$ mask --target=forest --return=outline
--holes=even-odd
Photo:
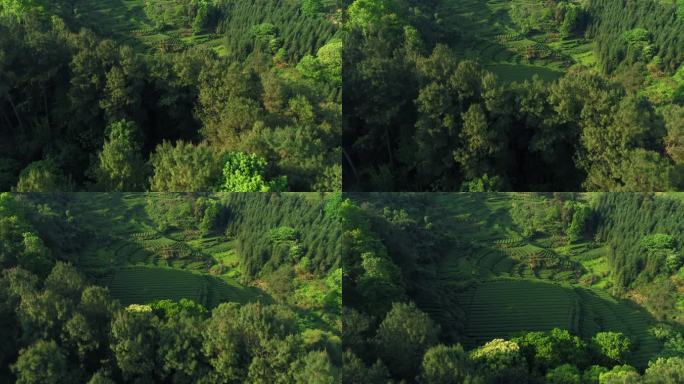
[[[588,384],[647,383],[680,383],[684,378],[684,258],[680,215],[684,198],[680,193],[526,193],[345,193],[341,206],[343,250],[343,383],[417,383],[421,384],[478,383],[564,383]]]
[[[342,63],[341,2],[326,0],[101,0],[4,0],[0,6],[0,190],[21,192],[70,191],[145,191],[168,192],[221,191],[341,191],[341,67]]]
[[[684,5],[681,1],[635,0],[432,0],[356,0],[348,7],[343,72],[343,167],[345,191],[475,191],[673,191],[683,188],[682,128],[684,124]]]
[[[25,384],[116,383],[308,383],[331,384],[339,382],[342,361],[341,340],[342,273],[340,257],[340,195],[317,193],[69,193],[0,193],[0,359],[0,382]]]

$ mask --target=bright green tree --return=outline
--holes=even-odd
[[[492,382],[522,382],[526,381],[527,375],[527,364],[521,352],[520,346],[516,342],[499,339],[495,339],[474,350],[470,353],[471,359],[474,363],[476,368],[481,376]]]
[[[670,357],[668,358],[659,358],[649,362],[649,365],[644,374],[644,383],[649,384],[675,384],[684,382],[684,358],[680,357]]]
[[[622,333],[614,332],[598,332],[592,339],[593,344],[600,357],[607,359],[608,362],[619,363],[624,363],[630,352],[632,344],[630,339]]]
[[[610,370],[599,375],[599,384],[641,384],[641,378],[638,372],[634,367],[627,365],[616,365]]]
[[[266,172],[267,164],[266,160],[255,154],[245,154],[241,152],[235,152],[227,155],[225,165],[223,170],[224,180],[222,191],[231,192],[280,192],[286,190],[287,186],[287,180],[286,176],[280,176],[268,181],[266,179]]]

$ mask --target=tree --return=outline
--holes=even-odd
[[[302,3],[301,8],[303,13],[310,16],[314,15],[322,11],[323,7],[322,0],[302,0]]]
[[[662,358],[662,357],[649,362],[649,365],[644,374],[644,383],[651,384],[674,384],[684,382],[684,358],[680,357],[676,357]]]
[[[578,366],[583,366],[586,362],[587,349],[585,344],[579,337],[571,335],[569,331],[556,328],[548,332],[527,332],[523,336],[517,337],[512,340],[518,344],[532,371],[542,375],[549,369],[567,363]]]
[[[635,368],[628,365],[615,365],[611,370],[600,374],[599,377],[599,384],[639,384],[641,381],[640,375]]]
[[[342,378],[342,382],[346,384],[387,384],[390,380],[390,374],[380,360],[368,368],[361,359],[360,359],[350,351],[345,351],[343,357]]]
[[[550,370],[546,375],[546,379],[547,383],[552,384],[578,384],[582,383],[582,378],[578,369],[574,366],[570,364],[564,364]]]
[[[111,298],[106,288],[91,285],[83,290],[80,302],[77,307],[77,312],[64,324],[62,339],[65,346],[69,346],[69,351],[75,351],[83,368],[88,371],[96,370],[101,364],[103,360],[110,358],[110,351],[109,347],[111,319],[118,308],[118,302]]]
[[[108,138],[99,154],[96,168],[94,172],[100,188],[107,191],[140,191],[144,190],[146,174],[146,165],[142,157],[138,128],[134,123],[124,120],[110,124]]]
[[[657,275],[661,270],[669,274],[676,272],[681,265],[681,256],[678,254],[675,239],[671,235],[659,233],[654,233],[656,234],[648,235],[641,239],[641,246],[645,249],[647,260],[651,261],[652,260],[661,265],[654,266],[658,269],[648,271],[654,276]]]
[[[573,214],[571,223],[567,230],[568,241],[572,243],[577,241],[581,239],[586,233],[587,227],[592,214],[592,210],[589,206],[582,204],[576,204],[573,208]]]
[[[98,371],[91,377],[87,384],[116,384],[116,382],[108,377],[107,376],[107,375],[100,371]]]
[[[392,1],[386,0],[356,0],[348,7],[349,23],[350,27],[358,28],[365,31],[372,27],[375,24],[380,22],[383,17],[391,15],[397,11],[396,7]]]
[[[70,180],[66,177],[53,161],[49,160],[40,160],[32,163],[22,170],[15,188],[15,192],[63,192],[70,191],[72,187]]]
[[[162,377],[176,383],[196,383],[203,371],[208,371],[208,366],[203,358],[202,349],[202,327],[201,319],[187,312],[171,313],[158,329],[159,335],[159,346],[157,350],[157,367],[161,372]]]
[[[565,12],[564,18],[562,23],[560,27],[560,31],[561,35],[565,38],[570,37],[577,29],[579,25],[581,12],[581,8],[577,5],[572,3],[566,3]]]
[[[631,95],[623,96],[618,103],[616,95],[611,95],[614,101],[597,101],[592,107],[584,107],[598,110],[584,113],[596,113],[600,116],[614,116],[610,121],[594,118],[584,118],[581,138],[585,151],[579,159],[580,163],[588,172],[585,185],[588,189],[632,191],[661,191],[669,189],[668,166],[659,153],[655,152],[656,145],[666,134],[664,123],[658,118],[652,105],[644,98]],[[609,91],[604,90],[590,89],[593,98]],[[657,174],[644,174],[643,171],[652,171],[658,169]]]
[[[454,153],[455,160],[459,163],[464,174],[467,179],[473,179],[481,176],[486,172],[491,170],[491,162],[498,151],[501,140],[501,132],[497,132],[488,122],[483,108],[481,104],[472,104],[466,112],[462,114],[463,126],[460,136],[462,143]]]
[[[64,352],[57,345],[54,340],[39,340],[30,346],[19,351],[19,356],[16,363],[12,366],[12,370],[15,374],[17,378],[17,384],[61,384],[69,381],[69,370],[67,366],[67,361]]]
[[[472,351],[470,356],[478,372],[489,382],[496,383],[519,382],[524,382],[527,377],[527,365],[520,348],[518,344],[512,341],[508,341],[501,339],[495,339]]]
[[[115,315],[111,325],[111,347],[118,367],[125,378],[130,379],[138,378],[142,380],[149,380],[155,368],[155,351],[158,342],[157,325],[157,320],[149,307],[130,306]]]
[[[422,357],[426,350],[437,343],[440,328],[430,318],[427,314],[416,308],[414,304],[393,303],[392,308],[387,314],[379,326],[374,340],[377,354],[387,366],[392,374],[401,378],[413,378],[418,373]]]
[[[206,206],[204,210],[202,219],[198,227],[202,236],[206,236],[216,229],[217,226],[222,213],[222,209],[221,204],[213,200],[208,200]]]
[[[626,336],[620,333],[614,332],[598,332],[592,339],[593,345],[600,358],[601,358],[610,363],[623,363],[629,355],[631,348],[631,340]]]
[[[150,190],[157,192],[179,192],[208,191],[216,190],[221,182],[221,170],[224,164],[221,156],[213,151],[205,145],[194,145],[179,140],[175,145],[165,142],[157,147],[155,152],[150,156],[150,163],[153,169],[153,174],[150,180]]]
[[[0,7],[0,15],[9,16],[18,19],[22,19],[27,16],[28,13],[36,12],[40,14],[44,13],[49,2],[42,0],[6,0]]]
[[[388,311],[392,301],[400,300],[404,298],[404,289],[400,269],[386,254],[386,252],[378,252],[368,251],[361,253],[361,265],[363,273],[358,278],[358,289],[371,313],[380,315],[384,314]]]
[[[608,368],[603,367],[598,365],[593,365],[585,370],[582,375],[582,383],[589,384],[599,384],[599,379],[601,374],[608,371]]]
[[[674,170],[668,159],[662,156],[658,152],[641,149],[637,149],[632,151],[627,152],[625,160],[620,164],[618,174],[620,174],[622,179],[622,185],[615,187],[615,190],[631,192],[650,191],[667,191],[672,190],[672,182],[676,182],[676,176],[673,174]]]
[[[232,319],[238,319],[240,311],[239,306],[235,303],[222,303],[212,311],[212,315],[203,331],[204,341],[202,345],[202,350],[207,359],[222,382],[237,382],[243,380],[247,374],[246,361],[246,348],[241,340],[243,336],[238,323]]]
[[[420,378],[420,382],[426,384],[458,384],[465,383],[472,379],[471,374],[472,369],[469,365],[468,355],[464,351],[461,345],[447,346],[440,344],[427,350],[423,357]]]
[[[266,352],[254,356],[249,364],[247,376],[245,382],[263,383],[278,382],[285,382],[292,383],[295,379],[295,375],[300,375],[307,376],[302,361],[297,357],[302,355],[302,348],[301,339],[296,335],[289,335],[283,339],[275,338],[264,340],[262,346]],[[320,380],[327,380],[327,377],[321,376]],[[313,380],[310,376],[308,380]],[[318,372],[324,375],[324,372]]]
[[[77,269],[70,264],[62,262],[57,262],[52,270],[45,280],[44,285],[45,289],[76,302],[80,299],[84,288],[85,288],[85,281]]]
[[[324,351],[312,351],[305,355],[292,366],[292,374],[295,384],[333,384],[339,382],[338,378],[338,374],[335,368],[331,363],[328,354]]]
[[[504,180],[499,176],[495,175],[494,176],[490,176],[486,173],[480,177],[470,180],[464,181],[460,189],[464,192],[499,192],[507,190],[506,184]]]
[[[342,306],[342,320],[343,324],[342,331],[342,339],[343,347],[345,351],[349,350],[353,353],[365,355],[367,351],[367,336],[370,326],[370,318],[366,314],[348,306]]]
[[[18,255],[18,265],[40,276],[44,276],[51,270],[53,262],[52,258],[50,256],[50,251],[44,244],[41,238],[32,232],[23,232],[23,252]]]
[[[235,152],[227,155],[225,165],[223,170],[224,180],[222,191],[231,192],[277,192],[284,191],[287,187],[287,176],[279,176],[267,182],[265,177],[267,161],[255,154],[248,155],[240,152]]]

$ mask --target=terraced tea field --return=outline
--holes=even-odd
[[[551,283],[532,279],[499,279],[484,282],[457,295],[460,306],[464,309],[466,317],[465,333],[467,347],[474,347],[495,338],[509,338],[523,331],[546,331],[556,328],[567,329],[576,334],[589,338],[598,332],[605,331],[623,332],[632,339],[634,347],[629,361],[633,366],[644,367],[647,363],[649,358],[658,353],[662,347],[661,343],[647,331],[656,321],[643,310],[627,302],[617,300],[604,291]]]
[[[519,33],[517,27],[510,18],[508,11],[511,3],[507,0],[452,0],[446,7],[445,12],[458,16],[458,25],[462,35],[459,43],[454,45],[461,56],[478,60],[501,79],[509,81],[524,81],[536,75],[542,80],[551,81],[560,77],[570,65],[577,63],[590,66],[594,64],[593,46],[582,39],[573,39],[563,40],[556,36],[544,34],[526,35]]]
[[[579,310],[576,297],[573,292],[558,285],[532,280],[495,280],[478,285],[476,288],[460,293],[458,299],[467,316],[466,334],[469,338],[471,346],[479,345],[494,338],[506,338],[522,331],[550,330],[554,328],[568,329],[576,333],[577,329]]]
[[[105,36],[111,37],[143,50],[150,51],[154,50],[173,51],[178,51],[194,46],[201,46],[213,49],[219,53],[223,52],[222,37],[212,34],[194,35],[190,28],[184,28],[170,29],[161,31],[154,28],[154,24],[146,15],[144,9],[144,0],[79,0],[76,12],[80,21],[85,22],[88,27]],[[168,4],[173,1],[167,0]]]
[[[109,287],[113,296],[121,301],[123,305],[147,303],[158,300],[165,299],[179,300],[183,298],[190,299],[202,304],[209,308],[213,308],[220,303],[229,301],[243,303],[259,300],[266,300],[266,296],[261,295],[257,289],[242,286],[238,283],[229,279],[219,279],[215,277],[178,269],[151,267],[127,267],[119,269],[99,281],[104,285]]]
[[[451,324],[463,324],[464,328],[455,330],[458,340],[465,339],[465,347],[472,348],[496,338],[509,338],[523,331],[546,331],[556,328],[566,329],[585,338],[590,338],[598,332],[611,331],[621,332],[631,337],[634,347],[629,363],[641,368],[662,349],[662,344],[647,331],[656,322],[647,311],[633,303],[613,297],[604,289],[609,282],[606,257],[608,250],[603,246],[589,242],[554,247],[554,241],[547,235],[537,235],[525,239],[511,220],[509,211],[512,204],[521,195],[499,194],[478,194],[436,195],[438,212],[429,212],[430,218],[435,217],[436,226],[453,240],[453,246],[434,270],[436,284],[427,284],[415,297],[416,304],[446,329],[452,331]]]
[[[241,276],[234,241],[218,233],[203,237],[196,231],[182,231],[172,228],[160,231],[146,212],[147,199],[161,198],[157,194],[122,193],[100,194],[76,193],[71,196],[77,203],[72,205],[70,211],[75,220],[92,230],[91,241],[85,244],[78,257],[79,267],[90,276],[110,288],[112,295],[125,304],[142,304],[161,299],[192,299],[210,308],[224,301],[245,302],[257,300],[266,301],[271,299],[258,288],[242,285],[237,281]]]

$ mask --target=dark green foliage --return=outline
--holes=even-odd
[[[288,176],[288,190],[340,190],[341,65],[336,65],[342,49],[340,39],[332,40],[338,28],[323,13],[305,16],[298,1],[207,1],[201,0],[147,1],[150,16],[162,27],[170,23],[180,28],[193,26],[195,33],[225,34],[229,48],[218,53],[207,47],[172,49],[173,43],[160,42],[158,51],[142,52],[135,31],[112,33],[80,13],[93,4],[79,6],[71,0],[52,6],[49,2],[13,2],[13,12],[22,12],[22,18],[0,17],[0,143],[0,185],[13,186],[17,191],[118,190],[147,190],[147,161],[154,172],[148,188],[154,191],[206,191],[219,189],[226,152],[242,152],[267,159],[269,179]],[[266,37],[254,35],[253,26],[271,24]],[[273,49],[265,49],[259,41],[266,39]],[[116,20],[134,16],[123,14],[110,16]]]
[[[593,0],[588,3],[587,11],[592,15],[592,22],[588,32],[594,36],[597,44],[596,49],[601,65],[606,72],[611,72],[622,66],[629,66],[639,62],[647,63],[655,57],[659,57],[666,71],[673,74],[684,61],[684,48],[680,42],[684,39],[684,19],[677,17],[676,5],[666,2],[649,0],[641,1],[620,0],[616,1],[606,0]],[[620,44],[615,43],[618,41],[625,42]]]
[[[422,355],[431,347],[437,343],[439,332],[439,326],[432,321],[429,316],[412,305],[408,305],[400,303],[394,303],[391,309],[378,327],[375,339],[377,355],[387,366],[392,375],[400,378],[413,377],[418,374]]]
[[[469,365],[468,357],[461,345],[447,346],[440,344],[427,350],[423,357],[420,376],[420,382],[427,384],[459,384],[469,382],[474,382],[470,372],[472,369]]]
[[[102,150],[99,154],[99,159],[94,172],[99,188],[106,191],[140,191],[145,190],[147,167],[141,155],[141,143],[140,133],[135,125],[126,121],[113,122],[107,129],[108,133]]]
[[[578,384],[582,383],[581,379],[580,371],[574,366],[570,364],[563,364],[549,371],[546,376],[546,379],[549,384]]]
[[[638,278],[628,288],[629,296],[643,300],[640,306],[626,299],[619,289],[611,290],[610,277],[633,261],[606,262],[616,257],[608,249],[621,241],[635,243],[634,255],[644,259],[632,267],[646,275],[648,260],[661,258],[665,266],[668,255],[679,254],[679,196],[675,194],[580,194],[576,193],[476,194],[408,193],[368,194],[346,193],[340,205],[345,236],[343,260],[344,270],[343,346],[346,350],[344,383],[364,382],[361,375],[368,375],[370,383],[385,383],[388,377],[409,383],[635,383],[648,382],[646,373],[641,374],[649,361],[658,366],[650,371],[656,382],[677,382],[679,361],[657,360],[661,356],[680,356],[684,348],[678,326],[653,328],[656,319],[680,320],[675,305],[681,277],[665,269],[653,269],[653,279]],[[369,269],[376,276],[383,276],[384,288],[402,285],[402,295],[389,296],[395,301],[389,312],[380,298],[372,301],[359,282]],[[553,260],[564,267],[517,264],[524,257]],[[363,253],[376,255],[373,269],[364,260]],[[443,328],[433,337],[426,329]],[[527,227],[530,234],[529,240],[521,236]],[[656,376],[656,369],[662,369],[663,377]]]
[[[497,3],[477,1],[391,2],[358,0],[349,9],[350,19],[344,61],[344,157],[345,190],[469,191],[498,190],[545,191],[666,191],[680,188],[681,180],[674,168],[675,158],[667,155],[662,111],[655,106],[664,100],[639,96],[649,75],[635,66],[668,67],[663,75],[674,73],[684,60],[681,50],[682,19],[674,15],[670,5],[655,1],[517,1]],[[506,66],[525,61],[518,44],[505,45],[491,40],[491,33],[511,22],[498,16],[510,5],[509,13],[536,45],[546,47],[550,55],[563,62],[563,77],[547,81],[520,75],[520,83],[504,82],[486,70],[501,60],[485,56],[474,60],[480,46],[508,58]],[[576,57],[558,52],[559,37],[576,39],[570,46],[596,39],[598,61],[603,73],[575,62]],[[618,68],[631,73],[621,76],[622,84],[606,76]],[[530,44],[523,35],[501,34],[499,38]],[[479,31],[460,31],[458,21],[465,25],[485,26]],[[476,23],[469,19],[483,15],[491,16]]]
[[[340,228],[335,219],[324,214],[324,208],[329,200],[325,198],[319,198],[313,195],[307,197],[294,195],[269,193],[261,194],[225,194],[225,203],[231,213],[231,221],[226,232],[236,234],[238,252],[241,257],[241,265],[248,276],[256,276],[260,270],[264,273],[277,270],[281,265],[293,265],[297,261],[291,257],[298,253],[298,257],[307,257],[310,261],[310,270],[317,274],[340,267]],[[293,247],[300,248],[296,253],[290,253]],[[267,241],[271,236],[275,236],[276,241]],[[298,234],[296,242],[292,240],[295,236],[293,230]]]
[[[321,14],[304,12],[300,9],[300,2],[281,0],[276,1],[264,0],[239,0],[224,3],[226,19],[219,22],[218,31],[226,36],[226,49],[230,56],[238,58],[244,58],[252,52],[264,52],[272,54],[282,49],[284,57],[290,60],[298,60],[306,54],[313,54],[335,34],[335,26]]]
[[[13,365],[13,369],[17,377],[17,383],[24,384],[36,384],[40,383],[51,384],[56,384],[66,382],[69,376],[65,354],[54,341],[49,341],[39,340],[34,344],[27,348],[21,350],[17,362]]]
[[[554,329],[549,332],[530,332],[513,339],[520,347],[526,359],[531,370],[537,373],[542,374],[553,367],[559,366],[563,363],[569,363],[575,366],[584,367],[588,361],[588,351],[586,343],[576,336],[571,335],[567,330]]]
[[[379,361],[369,367],[366,366],[363,361],[350,351],[344,353],[342,380],[346,384],[382,384],[387,383],[390,377],[386,367]]]
[[[157,192],[193,192],[217,190],[221,180],[222,158],[214,153],[207,147],[203,145],[195,145],[179,141],[174,145],[168,142],[164,142],[156,148],[156,152],[152,154],[150,160],[154,173],[150,180],[150,190]]]
[[[612,267],[612,275],[615,283],[622,287],[628,286],[638,282],[650,281],[663,272],[668,270],[667,252],[652,252],[650,258],[644,243],[644,237],[660,234],[666,235],[678,239],[683,238],[684,232],[681,202],[677,200],[664,197],[657,197],[647,194],[602,194],[596,203],[596,210],[601,218],[598,233],[601,239],[607,241],[611,247],[608,260]],[[651,243],[653,239],[663,238],[661,237],[647,239],[646,244]],[[676,249],[675,254],[681,251]]]
[[[326,195],[251,194],[194,196],[188,194],[148,196],[151,203],[145,208],[145,199],[133,194],[91,195],[22,195],[0,194],[0,251],[2,255],[0,281],[0,380],[21,383],[125,383],[171,382],[176,383],[269,382],[333,384],[339,382],[342,352],[338,332],[342,274],[336,240],[340,234],[338,219],[325,215]],[[228,288],[222,278],[168,268],[163,270],[186,274],[207,284],[200,297],[216,309],[211,313],[198,302],[181,298],[177,301],[161,300],[146,304],[139,301],[124,308],[110,296],[108,289],[90,284],[93,272],[79,259],[76,267],[59,259],[83,250],[77,246],[67,247],[51,238],[42,236],[43,231],[53,231],[52,236],[59,236],[62,231],[74,231],[77,237],[85,235],[71,226],[76,223],[102,246],[104,237],[88,225],[99,215],[86,201],[104,205],[98,199],[109,202],[132,199],[138,204],[125,214],[135,213],[136,219],[148,223],[153,220],[175,234],[207,231],[211,239],[195,236],[192,240],[214,247],[229,223],[242,239],[253,237],[264,242],[263,259],[252,263],[239,257],[242,263],[262,268],[254,272],[263,281],[280,278],[279,271],[286,270],[284,281],[301,290],[301,278],[292,273],[296,260],[278,258],[276,244],[298,245],[310,258],[311,270],[301,272],[314,289],[321,289],[321,303],[311,307],[242,302],[220,303],[218,287],[207,282],[218,281],[229,290],[237,290],[238,283]],[[49,261],[37,271],[46,275],[37,276],[15,265],[29,259]],[[139,294],[155,288],[148,281],[134,296],[141,299]],[[273,299],[264,295],[258,299],[272,304]],[[243,276],[245,281],[254,281],[253,276]],[[231,248],[230,257],[238,257]],[[270,231],[273,241],[266,240]],[[316,232],[319,227],[327,233]]]

